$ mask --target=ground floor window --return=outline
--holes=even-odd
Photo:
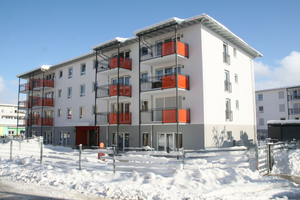
[[[147,133],[143,133],[143,137],[142,146],[150,146],[149,143],[149,134]]]
[[[179,133],[178,138],[178,142],[176,142],[177,133],[173,132],[174,133],[170,132],[172,133],[158,133],[158,138],[157,142],[158,148],[157,146],[158,151],[166,151],[168,152],[176,150],[177,146],[179,147],[177,148],[182,148],[183,140],[182,133]]]
[[[36,131],[31,131],[29,138],[30,137],[36,137]]]
[[[14,135],[14,132],[16,131],[8,131],[9,136],[10,135]]]
[[[112,146],[117,146],[119,151],[124,151],[128,150],[129,144],[129,133],[120,133],[118,134],[118,138],[117,137],[117,133],[112,133]],[[115,144],[119,143],[118,144],[118,145]],[[117,140],[118,139],[118,143]]]
[[[70,132],[62,132],[61,130],[60,135],[59,140],[60,138],[59,144],[62,146],[68,146],[69,144],[70,136]]]
[[[44,132],[44,144],[52,144],[52,136],[53,136],[51,131],[46,131],[48,132]]]

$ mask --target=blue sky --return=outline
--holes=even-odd
[[[18,81],[17,75],[45,64],[52,65],[92,51],[91,47],[116,37],[132,37],[134,31],[139,29],[176,16],[183,19],[206,13],[224,25],[254,48],[262,53],[264,57],[255,60],[255,66],[256,88],[258,89],[290,85],[300,84],[300,34],[300,0],[280,0],[183,0],[156,0],[146,1],[130,0],[126,1],[118,0],[53,0],[49,1],[35,0],[0,0],[0,103],[17,103]]]

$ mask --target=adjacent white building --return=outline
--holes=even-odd
[[[200,149],[210,147],[232,146],[236,144],[250,145],[256,138],[256,123],[253,66],[253,59],[262,55],[233,33],[224,26],[206,14],[187,19],[172,18],[134,32],[135,37],[129,38],[117,38],[92,47],[94,51],[52,66],[48,69],[38,68],[16,76],[22,79],[26,79],[27,83],[20,86],[20,95],[25,95],[27,99],[23,103],[27,112],[26,130],[28,135],[43,135],[46,143],[74,146],[80,144],[91,146],[98,145],[101,141],[107,146],[116,146],[120,152],[132,147],[150,146],[157,150],[170,151],[183,147],[187,149]]]
[[[271,88],[273,89],[257,90],[256,93],[256,101],[257,129],[258,137],[264,138],[268,136],[268,127],[267,122],[270,120],[299,120],[300,116],[300,86],[287,86],[289,87]]]

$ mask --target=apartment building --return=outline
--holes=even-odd
[[[275,88],[262,90],[258,90],[254,93],[256,93],[256,105],[257,125],[257,129],[258,137],[263,139],[268,136],[268,126],[267,122],[270,120],[299,120],[300,116],[300,85],[295,85],[297,86],[292,86]]]
[[[119,151],[146,146],[163,151],[173,151],[183,147],[187,149],[201,149],[211,147],[233,146],[237,140],[241,144],[250,145],[256,138],[256,124],[253,67],[253,59],[262,55],[221,24],[206,14],[186,19],[172,18],[136,31],[133,38],[116,38],[93,47],[93,52],[89,53],[49,67],[41,67],[17,76],[21,79],[26,79],[27,83],[20,85],[20,95],[25,95],[27,99],[23,103],[27,111],[27,134],[44,135],[45,143],[73,146],[81,144],[88,146],[93,146],[103,142],[105,146],[116,146]]]
[[[17,125],[19,120],[21,124],[22,123],[24,119],[25,115],[25,113],[18,113],[18,105],[10,104],[0,104],[0,137],[12,137],[20,135],[23,135],[25,132],[25,127],[20,126],[19,128]]]

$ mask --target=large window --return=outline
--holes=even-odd
[[[73,76],[73,67],[70,67],[68,70],[68,78],[72,78]]]
[[[80,114],[80,119],[83,119],[85,114],[85,108],[84,107],[80,107],[80,112],[79,110]]]
[[[85,95],[85,85],[81,85],[80,88],[80,97],[86,96]]]
[[[86,64],[84,63],[82,64],[81,65],[81,75],[85,75],[86,71]]]
[[[228,53],[228,45],[225,43],[223,43],[223,62],[228,63],[226,64],[230,64],[230,57]]]
[[[263,94],[258,94],[258,101],[263,101]]]
[[[224,90],[228,92],[231,92],[231,88],[230,77],[229,71],[225,70],[224,73]]]
[[[59,144],[63,146],[67,146],[71,144],[69,144],[70,142],[69,143],[70,137],[70,132],[62,132],[61,130],[60,135],[59,140],[60,138]]]
[[[67,108],[67,116],[68,114],[67,119],[72,119],[72,108]]]
[[[263,113],[264,111],[264,110],[263,106],[259,106],[259,113]]]
[[[68,90],[68,99],[71,98],[72,98],[72,87],[69,87]]]

